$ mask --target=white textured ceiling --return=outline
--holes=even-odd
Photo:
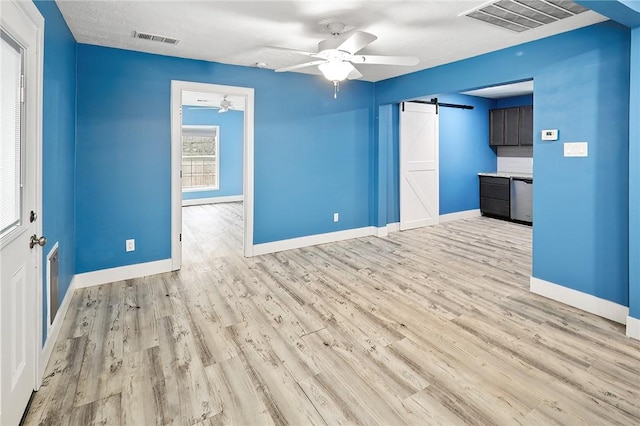
[[[348,1],[331,0],[319,1],[300,0],[294,1],[224,1],[220,0],[198,1],[131,1],[55,0],[77,42],[158,54],[247,66],[262,62],[273,69],[305,62],[308,57],[271,48],[284,47],[315,52],[319,41],[330,37],[326,27],[327,22],[339,21],[354,29],[370,32],[379,38],[359,53],[377,55],[411,55],[420,58],[419,65],[412,67],[357,65],[366,81],[377,81],[519,44],[606,20],[603,16],[590,11],[525,32],[516,33],[459,15],[481,5],[487,1],[454,0],[440,1],[429,0],[413,1],[390,0]],[[180,39],[176,46],[133,38],[135,30]],[[314,67],[300,72],[317,72]]]

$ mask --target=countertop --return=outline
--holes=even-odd
[[[531,174],[524,173],[506,172],[482,172],[477,174],[480,176],[503,177],[506,178],[528,178],[533,179],[533,175]]]

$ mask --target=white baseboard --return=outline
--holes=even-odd
[[[629,308],[611,301],[607,300],[537,278],[531,276],[530,281],[530,291],[534,293],[565,304],[608,319],[622,324],[626,323],[629,312]]]
[[[375,227],[375,235],[378,237],[384,237],[388,236],[388,228],[387,226],[384,226],[380,227]]]
[[[388,233],[399,232],[400,230],[400,223],[398,222],[393,223],[387,224],[387,229]]]
[[[130,279],[136,278],[168,272],[172,270],[172,259],[161,260],[101,270],[78,274],[75,277],[75,288],[82,288]]]
[[[199,205],[220,203],[235,202],[243,201],[244,198],[243,195],[237,195],[233,196],[214,197],[206,198],[201,198],[185,200],[182,200],[182,207],[188,206],[192,206]]]
[[[259,244],[254,245],[253,254],[254,256],[305,247],[334,242],[367,236],[376,235],[376,228],[372,226],[333,232],[283,240]]]
[[[70,304],[72,298],[76,288],[76,277],[74,276],[66,292],[63,300],[57,312],[53,322],[49,328],[44,346],[42,348],[38,365],[39,369],[38,376],[39,377],[38,384],[40,383],[43,377],[49,360],[62,327],[63,322],[67,314]]]
[[[479,209],[473,209],[475,210],[470,210],[440,215],[438,219],[438,224],[454,221],[456,220],[472,218],[481,216],[481,213]],[[394,223],[390,223],[385,226],[376,228],[376,232],[375,235],[379,237],[384,237],[393,232],[400,232],[400,225],[399,221]]]
[[[378,237],[386,237],[390,233],[399,231],[399,223],[395,222],[397,223],[392,223],[385,225],[387,226],[377,227],[375,229],[375,235]]]
[[[640,340],[640,319],[629,316],[628,315],[626,322],[626,334],[627,336],[635,339]]]
[[[481,213],[479,209],[470,210],[457,212],[441,215],[439,217],[439,223],[444,223],[458,220],[465,219],[473,218],[481,216]]]

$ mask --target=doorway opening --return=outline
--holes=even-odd
[[[178,270],[182,267],[183,241],[187,235],[192,239],[196,238],[203,244],[226,237],[239,238],[241,253],[247,257],[253,256],[253,144],[254,90],[250,88],[180,81],[172,81],[171,97],[172,133],[172,270]],[[188,228],[183,225],[183,205],[187,210],[184,215],[195,224]],[[225,218],[226,223],[214,222],[205,224],[202,220],[209,220],[212,216]],[[213,228],[218,232],[217,236],[210,234],[206,228]],[[236,223],[225,230],[231,219],[235,219]],[[232,229],[238,233],[226,235]]]

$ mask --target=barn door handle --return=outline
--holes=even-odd
[[[39,239],[36,234],[35,234],[30,237],[30,248],[33,249],[36,245],[43,246],[47,243],[47,241],[46,237],[42,236]]]

